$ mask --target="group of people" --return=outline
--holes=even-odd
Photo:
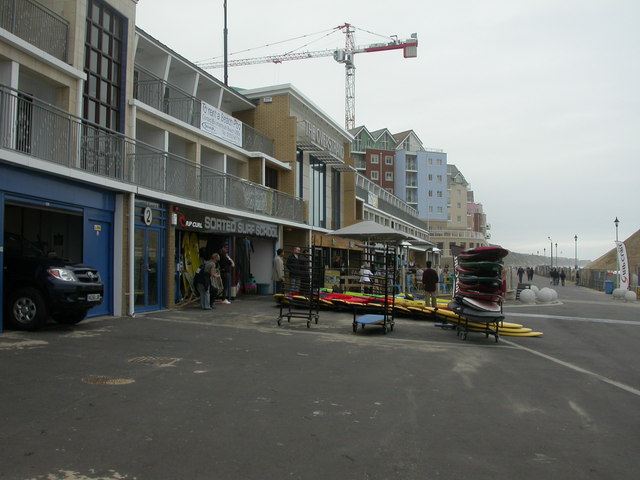
[[[308,248],[303,250],[299,247],[295,247],[292,253],[285,262],[284,257],[284,250],[281,248],[276,251],[276,255],[273,261],[272,275],[272,279],[275,283],[275,293],[284,294],[285,274],[285,268],[288,273],[289,279],[289,289],[291,293],[300,293],[308,290],[310,286],[311,263],[311,259]]]
[[[228,246],[224,245],[219,251],[211,254],[207,260],[202,259],[202,264],[195,279],[196,286],[200,297],[200,307],[204,310],[210,310],[215,308],[214,304],[219,295],[222,295],[221,304],[231,304],[231,277],[232,269],[236,266],[233,260],[229,255]]]
[[[532,281],[534,276],[534,271],[533,267],[526,267],[526,269],[520,266],[517,270],[517,274],[519,281],[520,284],[521,282],[522,284],[524,275],[526,274],[527,278],[528,281]]]
[[[557,285],[562,284],[560,285],[565,286],[566,273],[564,269],[559,270],[555,268],[554,268],[550,270],[551,284],[553,285]]]

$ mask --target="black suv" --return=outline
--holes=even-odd
[[[24,330],[34,330],[45,324],[50,316],[60,324],[76,324],[85,318],[89,309],[102,303],[104,288],[97,269],[83,265],[70,265],[70,262],[60,258],[48,256],[38,247],[21,236],[13,233],[4,233],[4,271],[3,288],[6,326]]]

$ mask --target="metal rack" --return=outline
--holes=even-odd
[[[284,285],[285,291],[291,293],[287,297],[287,302],[280,302],[277,320],[278,327],[282,325],[282,321],[285,317],[289,323],[292,318],[298,318],[306,320],[307,328],[310,328],[312,322],[317,324],[319,319],[320,297],[320,289],[323,285],[324,275],[324,267],[322,263],[322,253],[320,248],[312,247],[309,252],[309,256],[304,256],[299,259],[300,273],[298,291],[292,291],[294,283],[288,273]]]
[[[394,317],[395,295],[395,289],[397,277],[397,246],[386,244],[382,251],[374,246],[366,245],[364,259],[370,265],[375,265],[375,272],[372,276],[371,290],[370,294],[380,298],[379,304],[374,303],[353,308],[353,333],[357,332],[359,325],[363,330],[367,324],[381,326],[385,334],[389,331],[393,331],[395,323]]]

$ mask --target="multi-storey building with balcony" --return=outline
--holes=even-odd
[[[335,249],[347,250],[347,258],[358,254],[356,242],[324,235],[332,230],[367,218],[427,240],[428,230],[415,221],[416,209],[356,172],[349,152],[353,137],[292,86],[273,87],[238,93],[135,25],[136,0],[0,0],[0,238],[12,231],[69,260],[97,266],[105,285],[104,302],[89,315],[126,315],[170,307],[193,297],[192,276],[201,259],[226,244],[236,263],[232,285],[241,284],[250,276],[270,288],[271,263],[277,247],[317,245],[328,259]]]
[[[448,192],[448,217],[446,221],[436,221],[430,222],[432,237],[437,246],[442,252],[442,265],[452,267],[453,263],[452,252],[452,247],[456,246],[463,249],[487,246],[488,236],[487,232],[486,217],[482,209],[482,205],[474,202],[473,192],[461,171],[454,164],[447,164]]]
[[[370,132],[363,126],[350,130],[354,138],[352,145],[352,157],[355,162],[355,167],[360,174],[383,188],[391,193],[395,193],[395,148],[396,144],[392,134],[386,129]]]
[[[330,228],[341,220],[331,213],[337,208],[329,195],[321,210],[306,188],[298,189],[294,180],[300,175],[314,183],[317,171],[309,160],[300,171],[296,159],[280,155],[273,139],[238,118],[257,108],[252,100],[225,85],[134,25],[136,0],[82,0],[76,1],[0,0],[0,238],[13,231],[72,261],[90,264],[98,268],[105,285],[104,302],[89,315],[121,315],[169,307],[190,297],[192,273],[199,265],[199,253],[206,255],[226,244],[237,262],[233,285],[252,274],[259,283],[270,285],[271,262],[276,248],[287,241],[287,234],[307,245],[312,227]],[[338,142],[341,146],[351,141],[344,131]]]

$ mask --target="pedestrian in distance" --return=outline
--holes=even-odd
[[[560,272],[559,276],[560,278],[561,286],[565,286],[566,273],[564,269],[563,268]]]
[[[300,293],[300,284],[302,275],[301,256],[301,251],[300,247],[295,247],[291,255],[287,258],[286,267],[288,271],[289,275],[289,281],[290,293]]]
[[[219,256],[220,274],[222,278],[223,288],[223,297],[222,304],[231,304],[231,283],[232,271],[235,266],[235,264],[228,252],[228,247],[226,244],[220,249]]]
[[[360,273],[360,282],[362,286],[362,293],[372,293],[372,278],[373,274],[368,263],[363,263],[359,273]]]
[[[426,269],[424,269],[422,276],[422,281],[424,288],[426,297],[425,301],[428,301],[432,308],[437,309],[437,296],[436,292],[439,279],[438,273],[432,267],[432,261],[427,261],[426,265]]]
[[[273,261],[272,279],[275,283],[275,293],[280,294],[284,293],[284,281],[285,277],[284,262],[284,250],[280,248],[276,250],[276,255]]]
[[[519,280],[519,283],[521,283],[523,282],[523,278],[525,271],[523,268],[524,267],[519,267],[517,271],[517,275]]]

